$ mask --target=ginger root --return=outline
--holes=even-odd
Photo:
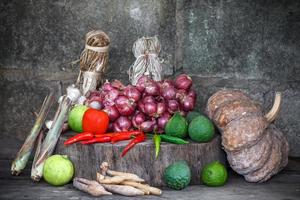
[[[157,195],[161,195],[162,193],[163,192],[159,189],[154,187],[152,187],[148,185],[143,184],[131,181],[125,181],[121,182],[122,185],[126,185],[134,187],[145,191],[149,191],[151,193],[149,194]]]
[[[130,181],[141,182],[145,182],[145,180],[141,178],[137,175],[132,173],[127,173],[123,172],[115,171],[109,169],[109,164],[107,162],[103,162],[100,166],[101,172],[101,174],[105,176],[107,175],[114,176],[118,176],[123,177],[127,180]]]
[[[105,189],[113,193],[114,193],[126,196],[135,196],[144,195],[144,191],[141,190],[133,187],[132,186],[120,185],[106,184],[102,184]]]
[[[77,178],[76,176],[73,180],[73,186],[78,189],[85,192],[90,194],[96,197],[102,196],[105,195],[111,195],[113,194],[105,190],[103,186],[101,185],[96,181],[92,181],[87,179],[81,178]]]

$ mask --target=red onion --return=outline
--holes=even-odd
[[[115,80],[111,83],[112,87],[114,87],[115,89],[122,90],[125,88],[125,87],[122,82],[119,81],[119,80]]]
[[[132,128],[132,124],[130,119],[127,119],[129,118],[125,116],[121,116],[113,123],[114,131],[119,132],[124,131],[128,131]]]
[[[160,92],[163,98],[167,100],[175,99],[176,97],[176,91],[175,87],[171,86],[166,86],[168,87],[162,87]]]
[[[195,90],[191,89],[188,93],[187,95],[192,97],[196,99],[197,98],[197,94]]]
[[[153,120],[149,120],[144,122],[140,125],[141,130],[145,132],[151,132],[156,129],[157,129],[156,121],[155,119],[151,119]]]
[[[162,115],[166,110],[166,106],[165,102],[158,102],[157,105],[157,109],[155,115],[155,117],[158,117]]]
[[[138,80],[136,86],[137,89],[141,92],[143,92],[146,86],[146,84],[150,79],[148,76],[144,75],[142,75]]]
[[[115,104],[115,102],[114,102],[118,96],[119,95],[119,91],[116,89],[115,88],[111,89],[110,91],[108,91],[103,100],[104,105],[107,106],[111,106]]]
[[[135,114],[132,119],[132,123],[134,127],[139,129],[141,124],[146,120],[146,117],[143,113],[139,112]]]
[[[154,96],[159,95],[159,87],[157,83],[153,80],[149,80],[146,84],[145,88],[145,92],[146,94]]]
[[[102,88],[101,86],[102,90],[107,91],[109,91],[113,89],[113,87],[111,83],[107,80],[106,81],[102,86]]]
[[[155,103],[156,102],[154,97],[152,96],[147,96],[143,97],[143,100],[142,100],[144,104],[149,103]]]
[[[163,113],[163,115],[157,119],[158,130],[159,129],[163,129],[164,131],[165,126],[171,117],[171,116],[168,112],[164,112],[166,113]]]
[[[147,102],[149,103],[145,103],[144,106],[145,113],[149,116],[154,116],[156,114],[157,108],[157,104],[152,102]]]
[[[175,100],[170,100],[167,102],[168,112],[172,114],[178,111],[179,109],[179,103]]]
[[[190,76],[189,78],[189,76],[185,74],[183,74],[179,75],[178,77],[176,77],[175,82],[175,86],[178,90],[179,89],[189,90],[192,85],[192,80]]]
[[[115,121],[120,115],[118,111],[118,110],[115,105],[111,106],[106,106],[103,111],[105,111],[108,115],[111,122]]]
[[[176,99],[180,100],[179,101],[183,99],[187,94],[187,92],[185,90],[181,89],[179,90],[177,90],[176,95]]]
[[[124,96],[125,95],[121,95],[117,97],[115,101],[115,104],[120,114],[126,116],[133,114],[135,110],[136,104],[132,101],[129,100],[128,97]]]
[[[185,111],[192,111],[194,109],[195,105],[195,98],[191,96],[186,96],[182,98],[180,102],[181,108]]]
[[[125,95],[130,99],[134,100],[136,102],[141,98],[141,94],[137,88],[133,86],[130,85],[126,87],[124,91],[124,95]]]
[[[164,79],[160,85],[162,87],[174,87],[174,82],[171,80],[166,79],[165,81]]]
[[[88,106],[91,108],[93,108],[99,110],[103,109],[104,106],[103,106],[102,102],[98,101],[91,101]]]
[[[138,104],[138,110],[141,112],[145,113],[145,107],[142,101],[139,101]]]

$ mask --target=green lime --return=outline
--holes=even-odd
[[[187,136],[187,132],[188,124],[186,120],[183,116],[181,116],[179,112],[176,112],[170,119],[167,123],[165,127],[165,131],[166,135],[168,135],[180,138],[184,138]]]
[[[204,184],[208,186],[214,186],[212,187],[218,186],[222,186],[226,183],[228,175],[225,166],[221,163],[217,161],[211,163],[206,165],[202,170],[201,175],[201,179]]]
[[[87,106],[83,105],[78,105],[74,107],[73,107],[69,113],[68,118],[68,124],[70,128],[74,131],[78,132],[82,132],[83,131],[82,126],[82,119],[85,112],[88,108]]]
[[[215,131],[213,123],[206,117],[202,115],[199,116],[193,119],[189,125],[188,130],[189,135],[191,139],[197,142],[209,142],[214,136]]]
[[[57,155],[52,155],[45,161],[43,169],[43,177],[46,182],[50,184],[55,186],[59,186],[64,185],[71,181],[72,178],[74,174],[74,168],[73,163],[69,160],[67,156]]]
[[[164,171],[164,176],[163,174],[164,180],[164,181],[169,188],[177,190],[180,190],[188,186],[191,180],[191,171],[186,161],[177,161],[167,167]]]
[[[193,111],[191,111],[187,114],[186,119],[188,123],[189,123],[195,118],[201,115],[199,112]]]

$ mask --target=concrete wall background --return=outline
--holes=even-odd
[[[128,78],[126,72],[135,59],[131,52],[132,44],[138,37],[157,35],[161,41],[163,49],[160,57],[165,60],[164,66],[165,72],[168,76],[182,72],[192,75],[199,94],[197,107],[202,111],[207,99],[214,91],[223,88],[239,88],[248,92],[252,97],[265,105],[266,109],[270,108],[275,89],[283,92],[283,101],[281,113],[276,123],[287,135],[291,146],[290,156],[300,156],[300,91],[299,87],[300,77],[300,1],[263,1],[187,0],[142,1],[132,0],[115,0],[65,1],[61,0],[51,1],[17,1],[1,0],[0,5],[1,10],[0,17],[0,89],[1,93],[0,104],[2,125],[0,129],[1,138],[0,143],[1,148],[0,158],[12,158],[24,140],[34,121],[34,116],[32,112],[38,110],[44,97],[50,89],[55,90],[57,97],[64,93],[64,88],[76,79],[78,72],[78,65],[73,66],[71,62],[78,59],[84,44],[84,36],[90,29],[101,29],[108,33],[112,41],[110,52],[108,79],[118,78],[126,82]]]

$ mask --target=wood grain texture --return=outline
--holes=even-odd
[[[96,171],[99,171],[100,164],[104,161],[108,162],[113,170],[135,173],[147,181],[150,185],[159,186],[164,186],[162,179],[164,169],[169,165],[178,160],[186,160],[191,168],[192,176],[191,184],[200,184],[200,176],[201,170],[204,165],[213,161],[218,160],[225,164],[225,155],[221,147],[221,140],[218,134],[210,143],[196,143],[192,142],[186,145],[178,145],[161,142],[161,149],[159,157],[155,160],[155,148],[151,139],[137,145],[127,153],[125,157],[121,158],[121,154],[122,150],[129,141],[123,141],[113,145],[109,143],[88,145],[74,144],[66,147],[62,144],[71,133],[67,133],[67,135],[61,136],[56,149],[56,154],[61,154],[68,155],[74,164],[76,176],[91,179],[96,179]]]

